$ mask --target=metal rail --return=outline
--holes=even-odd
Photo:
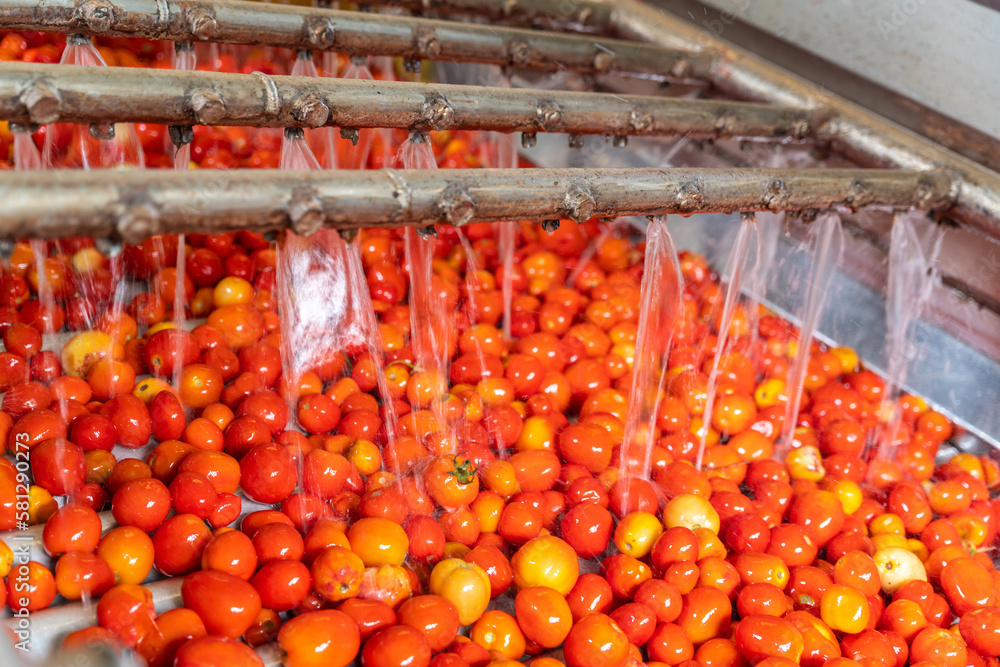
[[[271,45],[300,49],[337,50],[356,55],[389,55],[415,60],[422,59],[486,63],[552,72],[568,69],[587,74],[616,74],[661,80],[704,78],[709,72],[711,60],[689,52],[631,42],[487,25],[230,0],[48,0],[42,4],[31,0],[11,0],[0,7],[0,29],[54,31],[102,36],[119,36],[180,41],[205,41]]]
[[[571,29],[583,32],[606,32],[615,24],[618,7],[618,0],[422,0],[365,0],[363,4],[371,6],[388,5],[401,7],[417,11],[483,17],[493,21],[501,20],[545,29]]]
[[[821,139],[861,165],[910,169],[947,169],[960,181],[957,201],[952,216],[983,233],[1000,240],[1000,174],[982,166],[857,105],[824,90],[814,83],[794,75],[762,59],[751,51],[739,48],[640,0],[508,0],[502,3],[491,0],[367,0],[369,5],[393,5],[443,14],[478,15],[489,19],[556,29],[593,32],[678,50],[710,61],[706,79],[720,90],[733,97],[824,111],[832,120],[826,125]]]
[[[362,227],[423,226],[439,223],[460,225],[475,221],[585,219],[608,216],[767,210],[804,211],[834,207],[948,208],[954,199],[953,181],[946,173],[885,170],[682,169],[594,169],[303,171],[250,170],[178,172],[116,172],[113,180],[100,171],[50,171],[43,180],[33,172],[0,174],[0,238],[51,238],[68,235],[120,236],[131,243],[157,233],[226,231],[237,229],[265,230],[288,227],[306,235],[324,226],[348,230]]]
[[[762,104],[601,94],[321,78],[119,68],[67,67],[59,65],[11,64],[0,67],[0,119],[39,124],[58,122],[90,123],[143,121],[179,125],[198,124],[285,127],[386,127],[425,130],[459,129],[533,133],[538,131],[621,136],[634,135],[686,135],[694,137],[725,137],[761,140],[805,140],[817,134],[824,118],[810,111]]]

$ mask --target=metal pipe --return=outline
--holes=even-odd
[[[490,19],[563,30],[582,30],[660,46],[711,61],[707,74],[708,80],[721,91],[733,97],[824,111],[831,120],[822,127],[820,138],[860,165],[909,169],[943,169],[951,171],[960,182],[954,217],[988,236],[1000,239],[1000,174],[982,166],[853,103],[762,59],[751,51],[739,48],[659,8],[638,0],[510,0],[502,3],[491,0],[367,0],[367,4],[401,6],[415,10],[429,10],[441,14],[480,15]]]
[[[568,69],[587,74],[619,74],[659,80],[707,77],[711,60],[682,51],[621,41],[496,26],[230,0],[48,0],[43,4],[28,0],[10,0],[0,11],[0,25],[3,29],[53,31],[104,36],[136,37],[174,41],[205,41],[268,45],[301,49],[332,50],[358,55],[387,55],[419,60],[468,61],[552,72]]]
[[[475,221],[586,219],[609,216],[768,210],[789,211],[876,205],[893,208],[947,209],[954,199],[953,181],[947,173],[883,170],[699,169],[533,169],[529,170],[465,169],[457,170],[303,171],[250,170],[178,172],[119,171],[112,180],[100,171],[49,171],[43,179],[33,172],[0,173],[0,238],[52,238],[69,235],[120,236],[130,243],[160,233],[227,231],[238,229],[265,230],[289,227],[307,235],[323,226],[344,229],[365,227],[424,226],[440,223],[460,225]]]
[[[197,124],[284,127],[387,127],[423,130],[463,129],[508,132],[556,132],[604,135],[668,135],[784,140],[804,140],[817,132],[824,119],[806,110],[758,104],[652,97],[305,77],[276,76],[183,71],[26,64],[9,64],[0,69],[0,119],[37,124],[55,123],[152,122],[173,125]]]
[[[616,7],[616,0],[505,0],[501,2],[494,0],[366,0],[362,4],[372,6],[389,5],[417,11],[428,11],[432,13],[452,14],[483,17],[495,22],[499,20],[546,29],[570,29],[583,32],[605,33],[613,23]]]

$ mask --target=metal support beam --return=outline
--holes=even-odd
[[[821,110],[833,120],[825,126],[822,138],[848,157],[862,165],[908,169],[947,169],[961,182],[953,216],[988,236],[1000,240],[1000,174],[984,167],[859,106],[827,92],[814,83],[791,74],[747,50],[738,48],[711,34],[639,0],[510,0],[502,3],[491,0],[368,0],[367,4],[401,6],[418,11],[427,10],[445,15],[480,15],[490,19],[553,29],[585,31],[656,45],[711,60],[706,78],[719,90],[736,98]]]
[[[205,41],[268,45],[300,49],[335,50],[357,55],[385,55],[405,58],[484,63],[552,72],[568,69],[585,74],[618,74],[658,80],[682,80],[705,77],[711,60],[690,53],[624,41],[485,25],[232,0],[47,0],[43,4],[30,0],[9,0],[0,9],[0,29],[54,31],[102,36],[118,36],[179,41]]]
[[[729,211],[811,211],[833,207],[948,208],[954,198],[953,181],[946,173],[884,170],[679,169],[550,169],[504,170],[478,169],[470,170],[296,171],[251,170],[174,172],[143,171],[117,172],[112,180],[102,171],[50,171],[42,178],[34,172],[0,173],[0,239],[71,236],[120,237],[131,243],[155,234],[289,228],[306,235],[324,226],[342,229],[489,222],[516,219],[537,221],[635,215]]]
[[[424,130],[464,129],[509,132],[555,132],[611,136],[652,135],[738,138],[752,140],[805,140],[818,133],[823,117],[807,110],[752,103],[534,90],[320,78],[120,68],[67,67],[62,65],[6,64],[0,69],[0,119],[25,123],[71,122],[75,123],[150,122],[177,125],[195,124],[282,127],[385,127]]]

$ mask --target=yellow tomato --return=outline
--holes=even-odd
[[[526,639],[517,621],[514,617],[505,612],[497,610],[486,611],[471,627],[470,638],[476,643],[486,648],[493,660],[518,660],[524,655],[526,648]]]
[[[103,358],[109,356],[113,359],[120,360],[124,358],[124,347],[106,333],[98,331],[87,331],[75,335],[66,344],[62,350],[61,356],[63,372],[67,375],[84,378],[94,363]]]
[[[139,585],[144,581],[153,567],[154,555],[154,546],[149,536],[141,530],[133,526],[119,526],[112,529],[101,538],[96,551],[97,555],[109,565],[114,573],[116,584],[128,584]]]
[[[624,517],[615,529],[614,536],[614,542],[621,553],[640,559],[649,553],[653,545],[663,532],[662,524],[655,515],[647,512],[631,512]]]
[[[520,548],[511,559],[515,585],[520,589],[535,586],[546,586],[555,590],[565,596],[573,588],[579,576],[579,561],[576,553],[570,545],[561,539],[550,534],[532,539]]]
[[[396,523],[386,519],[378,518],[361,518],[348,529],[347,537],[351,545],[351,549],[362,561],[366,567],[377,567],[383,565],[402,565],[409,546],[408,538],[404,529]]]
[[[870,609],[868,601],[861,592],[849,586],[834,583],[821,597],[821,618],[831,629],[849,634],[856,634],[862,632],[867,626],[870,616]]]
[[[483,569],[477,565],[457,558],[448,558],[439,562],[432,571],[429,583],[430,592],[451,601],[458,609],[460,624],[470,625],[480,618],[486,610],[490,600],[491,587],[489,577]]]
[[[55,513],[58,508],[58,504],[49,491],[40,486],[30,484],[28,492],[28,523],[31,525],[36,525],[44,523]]]
[[[666,528],[684,527],[693,531],[697,528],[706,528],[717,534],[720,527],[720,519],[718,513],[706,499],[692,494],[681,494],[672,499],[663,510],[663,523]]]
[[[11,548],[2,540],[0,540],[0,579],[7,576],[11,569],[13,562],[13,554]]]

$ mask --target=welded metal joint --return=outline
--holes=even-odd
[[[214,92],[210,90],[202,90],[193,92],[190,96],[190,106],[198,123],[202,125],[213,125],[225,118],[226,114],[225,104],[222,98]]]
[[[409,214],[412,202],[412,190],[410,186],[397,169],[384,169],[380,172],[390,181],[392,188],[392,195],[398,205],[398,209],[390,218],[391,222],[397,220]],[[411,141],[416,133],[411,133]]]
[[[691,213],[699,211],[704,205],[705,201],[701,185],[698,181],[694,180],[683,183],[678,193],[676,199],[676,207],[679,212],[684,213]]]
[[[437,203],[438,210],[443,220],[456,227],[460,227],[468,223],[475,216],[476,205],[465,187],[457,183],[450,183],[443,191]]]
[[[351,127],[340,127],[340,135],[342,139],[350,140],[355,148],[358,144],[360,139],[359,128]]]
[[[60,99],[57,91],[52,89],[44,80],[36,80],[25,90],[20,94],[20,101],[25,107],[32,123],[42,125],[56,122],[59,118]]]
[[[637,107],[632,110],[630,115],[629,126],[633,132],[638,135],[644,134],[648,132],[653,128],[654,122],[652,114],[647,110],[641,107]]]
[[[564,117],[563,112],[560,106],[554,102],[550,101],[544,101],[536,108],[536,115],[535,119],[536,123],[542,130],[550,132],[559,129],[563,124]]]
[[[853,179],[850,185],[849,191],[844,198],[844,204],[849,208],[853,210],[863,207],[873,202],[873,195],[868,187],[859,179]]]
[[[264,87],[265,103],[264,114],[269,118],[277,117],[281,109],[279,90],[276,83],[273,78],[262,72],[256,71],[251,74],[260,80]]]
[[[774,179],[768,183],[763,202],[770,212],[779,213],[785,209],[790,196],[786,186],[781,179]]]
[[[336,40],[336,30],[332,21],[326,17],[312,15],[307,17],[303,23],[303,31],[306,41],[318,50],[330,50],[334,47]]]
[[[293,190],[288,207],[288,214],[292,230],[297,234],[304,236],[310,236],[323,227],[325,217],[321,200],[317,191],[311,187],[298,187]]]
[[[207,40],[213,36],[217,29],[217,21],[213,10],[207,7],[201,6],[187,8],[184,12],[184,20],[192,35],[201,40]]]
[[[91,30],[98,33],[108,31],[115,22],[115,7],[106,0],[85,0],[74,7],[74,20],[81,22]]]
[[[173,145],[178,149],[193,142],[194,137],[193,126],[187,125],[177,126],[179,125],[168,126],[168,134]]]
[[[415,55],[425,59],[435,59],[441,54],[441,43],[434,28],[429,26],[418,26],[413,28],[412,33],[412,42]]]
[[[570,219],[578,223],[582,223],[592,218],[596,209],[596,200],[590,187],[585,184],[573,184],[567,192],[564,199],[562,208]]]
[[[617,59],[616,54],[608,48],[599,45],[593,57],[593,68],[596,73],[608,73],[614,66]]]
[[[92,137],[99,140],[112,140],[115,136],[115,127],[113,123],[91,123],[89,126],[89,132]]]
[[[330,109],[322,95],[314,91],[310,91],[300,96],[293,104],[291,110],[291,116],[297,122],[306,127],[314,129],[325,126],[331,115]]]
[[[506,46],[506,50],[510,65],[521,66],[526,64],[530,61],[532,53],[532,47],[527,41],[520,39],[507,40]]]
[[[425,130],[429,129],[439,131],[448,129],[454,121],[455,113],[453,106],[443,95],[436,93],[426,97],[418,116],[411,128]]]

